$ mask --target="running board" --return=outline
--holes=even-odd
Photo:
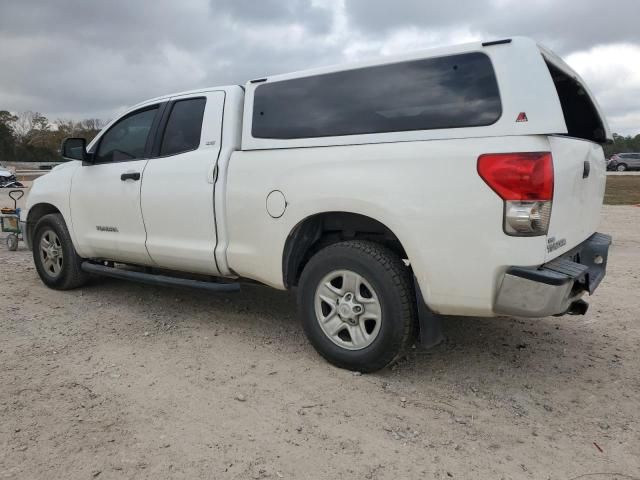
[[[219,283],[188,279],[163,275],[152,274],[110,267],[85,261],[81,265],[81,269],[88,273],[111,277],[125,280],[129,280],[159,286],[166,286],[184,288],[192,288],[210,291],[228,293],[236,292],[240,291],[240,284],[236,283]]]

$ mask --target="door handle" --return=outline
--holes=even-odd
[[[584,161],[583,166],[583,173],[582,178],[585,179],[589,177],[590,173],[590,162],[588,161]]]
[[[120,177],[122,181],[130,180],[139,181],[142,175],[138,172],[126,172],[128,173],[123,173]]]

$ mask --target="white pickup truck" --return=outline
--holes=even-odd
[[[525,38],[476,43],[253,80],[242,86],[216,87],[156,98],[136,105],[105,127],[88,146],[83,139],[66,139],[62,154],[69,161],[34,182],[23,214],[24,228],[40,278],[49,288],[68,289],[83,285],[90,274],[103,274],[160,284],[196,286],[215,291],[235,290],[242,281],[254,281],[279,289],[297,288],[300,317],[309,340],[326,359],[341,367],[363,371],[380,369],[392,362],[418,337],[427,344],[436,341],[434,314],[476,316],[541,316],[585,313],[584,292],[592,293],[604,276],[611,237],[596,233],[605,186],[605,161],[601,145],[612,137],[594,97],[579,76],[550,51]]]

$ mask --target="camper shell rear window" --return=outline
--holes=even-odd
[[[567,135],[571,137],[580,138],[599,143],[603,143],[607,142],[606,133],[603,123],[593,102],[589,94],[578,80],[566,73],[549,61],[545,59],[548,68],[554,83],[561,105],[567,129]]]
[[[502,108],[496,76],[490,59],[486,54],[478,52],[368,67],[263,84],[255,89],[252,122],[252,134],[253,138],[294,139],[436,129],[486,126],[495,123],[501,116]]]

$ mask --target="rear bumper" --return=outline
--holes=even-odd
[[[608,252],[612,237],[600,233],[596,233],[573,249],[559,257],[539,267],[511,267],[506,271],[496,299],[494,310],[498,314],[532,317],[569,314],[585,292],[592,294],[605,276]],[[586,312],[586,304],[582,303],[581,313]]]

